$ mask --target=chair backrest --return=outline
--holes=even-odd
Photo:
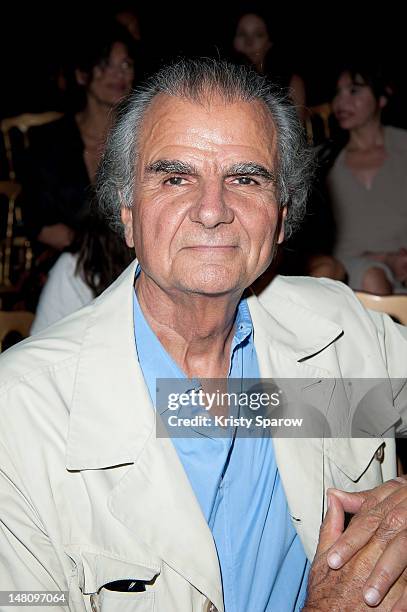
[[[328,139],[331,135],[331,130],[330,119],[332,115],[332,108],[329,102],[314,106],[308,107],[305,120],[305,124],[308,142],[311,144],[318,144],[321,140]]]
[[[34,317],[33,313],[26,311],[0,311],[0,353],[3,349],[3,344],[7,336],[13,333],[18,334],[24,338],[28,336]]]
[[[402,324],[407,326],[407,295],[386,295],[384,296],[372,294],[366,292],[356,291],[356,295],[366,308],[388,314]]]
[[[19,196],[21,192],[21,185],[13,181],[0,181],[0,287],[5,288],[10,287],[17,280],[14,276],[13,272],[17,270],[17,276],[23,271],[28,272],[31,266],[32,256],[32,251],[30,243],[27,237],[23,235],[21,209],[17,202]]]
[[[29,144],[28,132],[30,128],[43,125],[54,121],[62,117],[62,113],[54,111],[39,113],[26,113],[13,117],[3,119],[0,123],[0,129],[2,133],[6,158],[8,166],[8,175],[10,180],[16,180],[15,153],[13,149],[13,140],[11,136],[12,130],[18,130],[23,136],[23,148],[27,148]]]

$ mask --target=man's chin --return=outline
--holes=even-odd
[[[212,288],[196,286],[197,287],[190,287],[185,290],[191,294],[209,297],[217,297],[230,295],[234,295],[238,292],[242,293],[244,290],[237,287],[214,287]]]
[[[233,274],[229,271],[210,268],[203,266],[198,273],[187,276],[180,284],[184,291],[209,296],[224,295],[229,293],[233,294],[240,290],[243,291],[244,287],[239,275]]]

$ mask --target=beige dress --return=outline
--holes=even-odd
[[[372,261],[363,256],[365,252],[391,252],[407,246],[407,131],[387,125],[384,130],[387,155],[384,163],[374,178],[371,188],[366,188],[345,164],[345,151],[342,150],[328,176],[327,183],[336,225],[336,240],[333,254],[344,264],[349,276],[349,285],[355,289],[360,289],[363,275],[368,268],[372,267]],[[389,268],[384,264],[374,262],[375,267],[383,268],[397,291],[407,291],[393,276]]]

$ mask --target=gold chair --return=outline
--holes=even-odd
[[[380,312],[386,313],[403,325],[407,325],[407,295],[388,295],[382,296],[360,291],[356,291],[355,293],[359,300],[363,303],[366,308]]]
[[[18,235],[18,228],[22,226],[21,209],[16,203],[21,191],[21,185],[13,181],[0,181],[0,206],[1,218],[5,219],[5,227],[1,228],[0,239],[0,289],[6,289],[13,285],[12,274],[14,264],[19,268],[23,267],[24,271],[28,272],[30,270],[32,258],[32,252],[29,241],[24,235]]]
[[[325,139],[329,138],[331,134],[330,118],[332,114],[332,108],[330,103],[326,103],[316,106],[312,106],[307,109],[307,115],[305,119],[305,123],[307,139],[310,144],[316,144],[316,124],[319,123],[322,128],[322,133]]]
[[[9,181],[0,181],[0,199],[8,202],[6,208],[0,203],[3,209],[0,215],[0,219],[7,219],[5,228],[1,228],[0,235],[0,298],[6,294],[18,289],[14,286],[16,278],[12,279],[12,272],[16,269],[18,277],[30,270],[32,261],[32,250],[28,238],[22,234],[22,212],[17,200],[21,192],[21,186],[16,180],[16,163],[19,153],[22,154],[29,146],[29,130],[34,127],[41,126],[54,121],[62,117],[63,113],[52,111],[40,113],[26,113],[13,117],[4,118],[0,123],[0,128],[3,138],[5,157],[7,164]]]
[[[40,126],[54,121],[62,117],[62,113],[54,111],[40,113],[26,113],[13,117],[3,119],[0,123],[0,129],[2,133],[6,158],[8,165],[8,173],[10,181],[16,179],[14,152],[11,134],[14,129],[22,134],[23,138],[23,150],[29,146],[29,129],[33,127]]]
[[[34,317],[33,313],[26,311],[0,311],[0,351],[1,353],[4,347],[4,342],[9,334],[15,333],[24,338],[28,336]]]

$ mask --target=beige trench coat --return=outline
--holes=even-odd
[[[223,609],[220,571],[213,539],[170,439],[156,437],[155,416],[136,356],[133,329],[133,263],[110,289],[85,308],[6,352],[0,361],[0,590],[69,590],[71,611],[195,612]],[[277,278],[258,300],[254,295],[248,300],[255,331],[255,343],[262,377],[304,378],[304,395],[335,415],[337,377],[405,377],[407,372],[407,333],[384,316],[366,312],[348,289],[339,283],[303,278]],[[384,401],[375,437],[364,439],[335,438],[274,439],[275,452],[292,519],[310,559],[315,552],[320,524],[325,512],[325,488],[334,486],[353,491],[370,488],[395,475],[394,439],[379,436],[393,427],[407,430],[406,388],[400,380],[392,382],[392,399]],[[122,578],[146,581],[145,593],[122,593],[108,591],[103,585]],[[340,422],[347,423],[342,402],[337,415]]]

